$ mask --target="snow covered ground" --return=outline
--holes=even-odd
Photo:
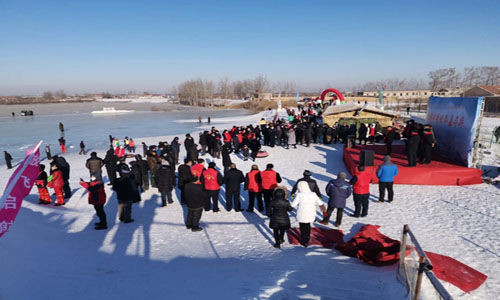
[[[87,157],[70,154],[65,157],[72,166],[70,183],[75,193],[64,207],[39,206],[36,189],[26,198],[18,217],[11,230],[0,239],[0,299],[156,299],[160,298],[175,299],[404,299],[406,291],[396,278],[396,266],[384,267],[368,266],[356,259],[344,256],[335,250],[316,247],[303,248],[285,243],[281,250],[273,248],[273,237],[266,217],[259,213],[203,212],[201,224],[205,229],[201,232],[193,233],[185,229],[183,222],[186,211],[178,202],[178,193],[174,197],[175,203],[162,208],[157,190],[147,190],[139,204],[133,206],[134,223],[126,224],[117,222],[117,206],[115,194],[106,186],[108,201],[105,207],[110,228],[106,231],[95,231],[92,224],[96,221],[94,209],[87,202],[87,193],[77,184],[80,177],[87,179],[89,175],[84,163]],[[500,239],[498,235],[500,208],[498,204],[500,193],[499,187],[482,184],[470,186],[423,186],[395,185],[395,202],[381,204],[374,202],[379,192],[376,185],[371,186],[372,194],[368,218],[357,219],[344,215],[342,228],[348,240],[364,224],[381,225],[380,232],[399,240],[403,224],[409,224],[425,250],[450,256],[488,275],[487,281],[478,289],[467,295],[448,283],[443,283],[456,299],[494,299],[500,291]],[[323,191],[328,181],[341,171],[346,171],[342,158],[342,151],[339,145],[314,145],[309,148],[300,146],[296,149],[266,148],[270,156],[256,161],[261,169],[268,163],[272,163],[283,178],[282,184],[290,188],[306,169],[310,170]],[[229,120],[213,120],[212,125],[222,128],[235,124],[256,123],[262,115]],[[243,172],[248,172],[253,162],[245,162],[232,153],[232,159]],[[136,138],[136,142],[156,143],[161,140],[171,141],[172,137]],[[0,174],[0,187],[4,187],[12,171],[1,169]],[[345,211],[350,215],[354,208],[351,196]],[[242,207],[247,207],[246,192],[242,192]],[[299,226],[292,213],[292,226]],[[222,191],[220,201],[223,208],[225,199]],[[97,153],[104,157],[104,148]],[[221,161],[216,159],[217,166],[221,166]]]

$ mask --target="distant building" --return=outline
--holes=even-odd
[[[484,111],[490,113],[500,113],[500,86],[475,86],[463,92],[464,97],[485,97],[485,104]]]
[[[266,93],[260,92],[256,92],[255,94],[254,92],[253,98],[257,100],[271,100],[272,98],[272,93]]]
[[[438,91],[424,90],[411,90],[389,91],[382,91],[383,97],[399,99],[406,99],[429,98],[430,96],[453,97],[459,97],[463,90],[459,88],[454,89],[442,89]],[[362,96],[367,97],[378,97],[378,91],[371,91],[367,92],[363,92]]]

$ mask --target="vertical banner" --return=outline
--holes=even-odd
[[[443,97],[433,97],[429,98],[426,121],[433,126],[434,133],[437,143],[437,151],[442,155],[448,158],[453,162],[459,165],[470,167],[472,166],[473,149],[483,100],[483,97],[464,98],[458,97],[451,98]]]
[[[41,144],[41,140],[33,149],[27,151],[26,157],[19,165],[11,176],[5,189],[4,193],[0,199],[0,237],[7,232],[13,223],[20,209],[23,199],[29,194],[36,179],[39,173],[40,157],[39,148]]]

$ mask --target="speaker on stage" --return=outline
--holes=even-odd
[[[359,162],[360,160],[360,165],[365,166],[373,166],[374,164],[374,151],[372,150],[362,150],[360,153]]]

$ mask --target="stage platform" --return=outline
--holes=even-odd
[[[415,167],[408,167],[407,155],[404,152],[404,145],[393,145],[392,162],[398,166],[399,173],[395,178],[393,183],[397,184],[428,185],[467,185],[483,183],[481,176],[481,171],[477,169],[458,166],[446,161],[442,158],[435,156],[430,164],[424,165],[419,164]],[[376,171],[379,165],[383,164],[383,159],[387,151],[385,145],[357,145],[353,148],[344,148],[343,155],[344,162],[348,171],[352,174],[359,163],[359,155],[361,150],[372,150],[375,152],[374,165],[365,168],[372,173],[373,179],[373,183],[378,183],[378,179],[376,175]]]

